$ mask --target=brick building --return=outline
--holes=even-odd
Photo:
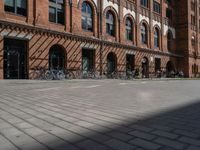
[[[200,14],[200,5],[198,0],[0,0],[0,79],[18,79],[31,78],[30,74],[36,67],[53,68],[65,68],[74,70],[79,69],[87,71],[92,69],[97,71],[101,74],[115,71],[120,72],[125,72],[128,70],[138,69],[144,77],[149,77],[150,73],[154,73],[158,70],[162,70],[168,73],[172,70],[182,70],[186,76],[195,77],[198,73],[198,68],[200,64],[199,48]]]

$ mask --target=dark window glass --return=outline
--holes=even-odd
[[[157,29],[155,29],[154,34],[154,45],[157,49],[159,46],[159,30]]]
[[[93,31],[93,17],[92,19],[93,16],[92,9],[90,5],[88,3],[84,2],[83,1],[82,8],[82,29],[90,31]]]
[[[106,31],[109,35],[114,36],[115,34],[115,22],[113,14],[112,14],[109,10],[106,15]]]
[[[62,24],[64,24],[64,19],[65,21],[64,16],[64,4],[63,0],[49,0],[49,21],[52,22]]]
[[[168,19],[172,19],[172,10],[168,8],[166,10],[166,16]]]
[[[145,7],[148,7],[148,0],[140,0],[141,5]]]
[[[133,39],[133,35],[132,24],[131,20],[128,18],[126,20],[126,39],[128,40],[132,40]]]
[[[158,2],[154,1],[153,6],[154,12],[160,13],[160,4]]]
[[[4,0],[4,7],[5,11],[14,13],[19,15],[26,16],[27,14],[27,0]]]
[[[147,44],[147,28],[145,24],[142,24],[141,29],[141,40],[143,44]]]
[[[171,32],[168,32],[167,39],[167,46],[168,50],[172,50],[172,45],[173,37]]]
[[[60,47],[56,45],[54,46],[50,49],[49,56],[49,69],[61,70],[65,68],[65,60],[64,53],[61,47]]]

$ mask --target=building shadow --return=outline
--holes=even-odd
[[[200,100],[196,100],[196,103],[188,104],[187,105],[171,109],[167,108],[159,112],[146,114],[142,114],[138,116],[133,116],[132,118],[126,119],[122,122],[111,123],[109,126],[96,127],[86,124],[79,122],[82,129],[75,126],[69,126],[63,122],[62,127],[64,129],[68,131],[77,134],[77,137],[72,135],[70,139],[70,134],[61,132],[59,138],[63,136],[64,142],[59,142],[55,139],[51,139],[51,141],[46,141],[50,145],[47,145],[49,149],[64,150],[78,149],[93,150],[103,150],[107,149],[126,150],[132,149],[163,150],[173,150],[177,149],[182,150],[200,150]]]

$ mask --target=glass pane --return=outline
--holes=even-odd
[[[26,0],[17,0],[17,14],[19,14],[25,16],[26,16],[27,12],[26,6],[27,8]]]
[[[4,7],[5,11],[12,12],[14,13],[15,12],[14,1],[15,0],[4,0]]]
[[[55,8],[49,7],[49,21],[57,23],[56,22],[56,9]]]
[[[64,24],[64,14],[63,10],[58,9],[57,16],[58,18],[57,23]]]
[[[17,7],[26,9],[27,5],[26,4],[26,0],[17,0]]]
[[[14,0],[4,0],[4,4],[7,6],[14,7]]]

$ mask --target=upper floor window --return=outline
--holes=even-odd
[[[172,4],[172,0],[167,0],[165,1],[169,4]]]
[[[191,15],[191,24],[194,25],[196,24],[195,16],[193,15]]]
[[[93,14],[91,6],[86,2],[83,2],[82,7],[82,29],[90,31],[93,31]]]
[[[106,15],[106,31],[109,35],[114,36],[115,34],[115,20],[113,15],[109,10]]]
[[[145,7],[148,7],[148,0],[140,0],[140,4]]]
[[[166,17],[171,20],[172,18],[172,10],[168,8],[166,10]]]
[[[172,50],[172,48],[173,36],[171,32],[169,31],[167,35],[167,48],[168,50]]]
[[[154,12],[160,13],[160,4],[158,2],[154,1],[153,4],[153,8]]]
[[[194,11],[195,11],[195,1],[193,0],[191,2],[191,10]]]
[[[141,41],[143,44],[147,44],[147,28],[145,24],[143,23],[141,27]]]
[[[155,29],[154,34],[154,47],[159,48],[159,31],[156,27]]]
[[[132,22],[128,17],[126,20],[126,34],[125,32],[126,36],[127,41],[128,40],[132,40],[133,39],[133,35]]]
[[[195,36],[192,36],[191,40],[192,48],[195,49]]]
[[[49,21],[52,22],[62,24],[64,24],[64,19],[65,21],[64,16],[64,1],[62,0],[49,0]]]
[[[27,14],[27,0],[4,0],[4,7],[5,11],[14,13],[19,15],[26,16]]]

